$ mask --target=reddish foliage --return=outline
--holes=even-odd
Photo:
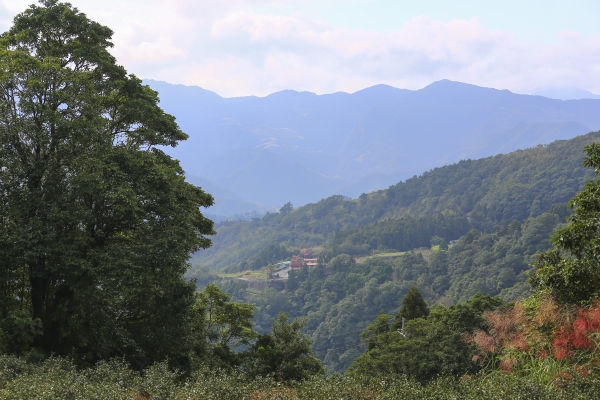
[[[580,350],[589,348],[592,344],[591,340],[587,337],[585,332],[579,332],[577,331],[573,333],[572,338],[572,343],[575,348]]]
[[[571,355],[571,351],[563,347],[559,347],[554,349],[555,358],[558,360],[562,360],[570,356]]]
[[[529,350],[530,346],[522,330],[520,330],[515,333],[512,341],[512,345],[515,349],[523,351],[525,351]]]
[[[581,376],[585,377],[589,376],[589,372],[588,367],[584,366],[580,366],[576,368],[577,371]]]
[[[464,334],[466,342],[476,344],[480,352],[479,356],[473,357],[473,361],[479,364],[483,363],[483,359],[492,354],[502,354],[504,350],[509,350],[521,352],[532,352],[538,357],[544,359],[551,355],[558,360],[565,360],[572,356],[575,351],[585,351],[592,352],[600,350],[592,339],[600,335],[600,300],[592,306],[574,310],[558,304],[549,297],[546,301],[542,301],[534,313],[526,312],[522,304],[516,303],[513,308],[489,312],[484,315],[489,327],[489,333],[478,331],[471,335]],[[500,369],[508,371],[515,369],[517,361],[508,358],[500,362]]]
[[[594,322],[595,326],[600,326],[600,304],[597,303],[594,309],[592,310],[590,310],[589,315],[590,319]]]
[[[573,327],[576,331],[581,332],[586,332],[592,329],[593,329],[593,325],[591,321],[587,319],[585,315],[581,315],[581,312],[580,314],[576,319],[573,324]]]
[[[552,345],[554,355],[557,360],[562,360],[571,355],[572,351],[570,347],[570,342],[572,334],[572,330],[570,326],[565,326],[560,328],[556,331]]]
[[[508,358],[510,359],[505,359],[500,362],[500,369],[506,372],[509,372],[513,370],[517,363],[515,360]]]
[[[595,350],[593,341],[589,338],[592,334],[596,334],[600,332],[600,304],[596,303],[592,308],[588,309],[582,308],[578,310],[577,315],[572,324],[565,325],[557,329],[552,343],[555,357],[560,360],[570,356],[574,350]]]
[[[497,344],[495,338],[491,336],[484,332],[479,330],[473,334],[472,338],[472,342],[475,343],[480,350],[485,353],[494,353],[496,349]]]

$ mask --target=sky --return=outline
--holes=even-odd
[[[112,53],[127,70],[141,78],[202,87],[226,97],[249,95],[262,96],[285,89],[319,93],[352,92],[377,84],[386,84],[401,88],[418,89],[442,78],[527,94],[547,89],[578,88],[600,93],[600,0],[319,0],[71,0],[72,4],[92,19],[110,27],[114,32]],[[0,29],[8,29],[14,16],[25,9],[34,0],[0,0]]]

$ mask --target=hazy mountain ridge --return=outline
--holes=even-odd
[[[552,89],[548,89],[535,92],[533,95],[537,95],[546,97],[554,99],[565,100],[595,99],[600,99],[600,95],[595,94],[583,89],[575,88],[556,88]]]
[[[191,183],[202,188],[206,192],[213,196],[215,204],[207,209],[206,215],[216,221],[224,220],[231,216],[239,216],[235,214],[240,214],[250,216],[261,216],[268,211],[277,211],[274,209],[265,207],[255,203],[249,202],[230,190],[220,187],[205,179],[192,175],[186,175],[186,180]]]
[[[250,202],[277,207],[288,201],[298,205],[316,201],[336,193],[357,197],[361,193],[383,188],[432,168],[470,158],[478,158],[576,136],[600,128],[600,100],[561,101],[538,96],[522,95],[450,81],[438,81],[420,90],[412,91],[378,85],[352,94],[338,93],[323,95],[287,90],[262,97],[223,98],[212,92],[202,89],[151,81],[147,81],[160,95],[162,108],[175,116],[182,129],[191,137],[169,153],[180,160],[185,170],[231,191]]]

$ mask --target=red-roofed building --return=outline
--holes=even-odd
[[[291,262],[291,268],[294,269],[300,269],[304,264],[304,259],[298,256],[293,256]]]

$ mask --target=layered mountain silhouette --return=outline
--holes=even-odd
[[[538,95],[554,99],[566,100],[587,99],[600,99],[600,95],[595,94],[583,89],[575,88],[557,88],[553,89],[548,89],[539,91],[534,93],[534,95]]]
[[[235,201],[222,212],[241,212],[252,208],[251,203],[278,208],[289,200],[296,206],[316,201],[334,194],[356,197],[362,193],[384,188],[430,169],[453,163],[463,159],[474,159],[571,138],[600,128],[600,100],[594,99],[564,101],[545,97],[516,94],[506,90],[498,90],[444,80],[414,91],[378,85],[351,94],[339,93],[322,95],[288,90],[261,97],[224,98],[204,89],[153,81],[144,81],[159,93],[162,108],[176,117],[180,126],[191,137],[176,148],[166,150],[179,160],[188,174],[205,180],[199,184],[209,190],[211,183],[225,190]],[[225,201],[216,195],[217,207]],[[240,203],[240,209],[236,211],[235,202]]]

